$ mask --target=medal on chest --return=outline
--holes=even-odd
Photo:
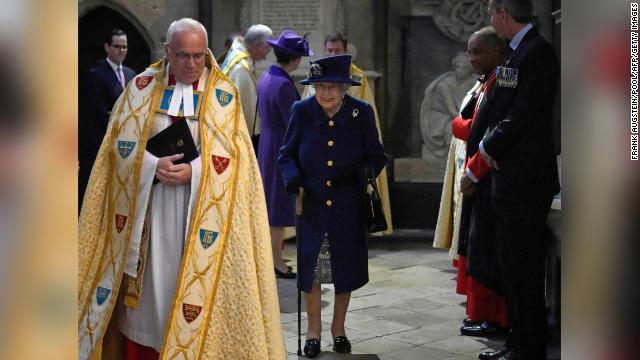
[[[496,84],[498,87],[513,88],[517,87],[518,81],[518,68],[513,68],[498,66],[496,69]]]

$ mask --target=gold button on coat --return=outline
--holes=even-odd
[[[334,145],[334,141],[333,140],[329,140],[327,144],[328,144],[329,147],[332,147]]]
[[[326,180],[326,185],[327,187],[331,187],[331,182],[329,179],[327,182]]]
[[[331,200],[327,200],[326,203],[326,205],[330,207],[331,205],[332,207],[332,201]]]
[[[331,127],[334,126],[335,122],[332,120],[331,119],[328,123],[330,127],[331,125]]]
[[[333,166],[333,162],[334,161],[330,160],[328,162],[327,160],[327,164],[329,167]]]

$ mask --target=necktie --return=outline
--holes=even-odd
[[[118,77],[123,89],[125,88],[125,79],[124,75],[121,64],[118,68]]]

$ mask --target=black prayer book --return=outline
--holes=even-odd
[[[197,158],[199,154],[186,121],[183,117],[151,138],[147,141],[146,150],[155,156],[159,158],[181,153],[184,154],[183,158],[174,162],[175,164],[188,163]],[[154,184],[160,181],[156,178],[154,178]]]

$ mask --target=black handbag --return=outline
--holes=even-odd
[[[367,223],[366,224],[367,231],[370,233],[374,233],[387,230],[388,226],[383,210],[381,198],[377,186],[376,181],[368,167],[365,167],[366,185],[365,183],[364,194],[365,214]],[[371,192],[367,191],[371,187]]]
[[[256,105],[254,115],[253,129],[252,130],[251,139],[255,154],[257,157],[259,146],[260,134],[255,134],[256,124],[257,120],[258,104],[258,98],[256,101]]]

